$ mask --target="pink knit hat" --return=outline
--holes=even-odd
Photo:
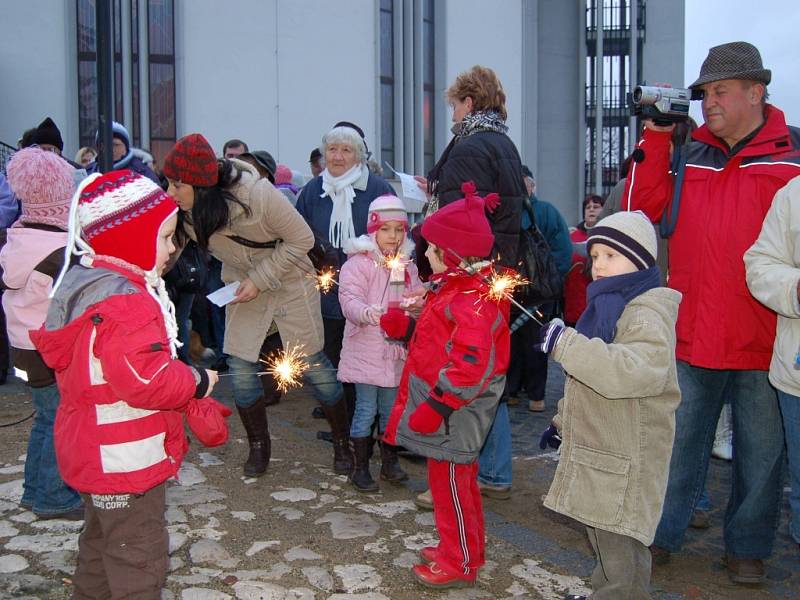
[[[37,147],[29,147],[17,151],[10,160],[7,166],[8,181],[13,192],[21,202],[21,223],[50,225],[67,230],[70,204],[75,189],[74,169],[63,159],[53,152],[45,151]]]
[[[407,228],[408,218],[406,208],[402,200],[396,196],[387,194],[380,196],[371,202],[368,211],[367,229],[368,233],[374,233],[385,223],[391,221],[399,221],[405,223]]]
[[[283,164],[278,164],[275,171],[275,176],[274,174],[276,184],[291,183],[293,175],[291,169],[287,166]]]

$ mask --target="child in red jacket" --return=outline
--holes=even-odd
[[[477,484],[478,455],[492,422],[504,386],[509,357],[509,301],[492,299],[487,281],[493,275],[491,263],[485,259],[490,253],[494,240],[485,212],[485,204],[494,208],[497,195],[483,199],[475,195],[475,185],[468,181],[462,187],[465,197],[441,209],[426,219],[421,232],[430,245],[426,253],[434,273],[425,306],[416,324],[420,334],[414,333],[415,322],[400,309],[391,309],[381,317],[381,326],[389,337],[410,340],[408,358],[404,369],[396,402],[391,414],[384,439],[428,458],[428,477],[434,505],[434,518],[440,538],[439,546],[423,548],[420,554],[425,563],[414,566],[413,571],[420,584],[435,588],[473,586],[479,569],[484,563],[484,530],[481,497]]]
[[[195,370],[176,359],[177,327],[161,274],[172,251],[178,208],[174,200],[147,178],[127,170],[91,176],[81,183],[71,205],[67,257],[77,244],[82,260],[58,277],[44,326],[30,336],[45,362],[55,371],[61,398],[55,421],[56,454],[62,478],[82,495],[85,506],[85,528],[80,537],[74,599],[128,598],[159,599],[168,568],[168,536],[165,520],[165,481],[177,473],[188,446],[184,431],[183,414],[200,440],[210,446],[225,442],[229,409],[207,397],[217,380],[215,371]]]

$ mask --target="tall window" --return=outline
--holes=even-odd
[[[632,150],[629,146],[630,113],[626,103],[626,95],[641,78],[641,59],[637,63],[637,73],[631,73],[631,54],[635,43],[638,57],[642,56],[644,29],[644,0],[586,0],[586,136],[585,193],[593,193],[596,189],[596,166],[598,159],[602,164],[602,186],[604,193],[608,193],[620,179],[620,166]],[[596,77],[597,43],[596,10],[601,7],[603,11],[602,53],[603,79],[601,87],[602,97],[598,98]],[[602,142],[600,148],[596,147],[596,113],[599,101],[602,108]],[[637,2],[636,23],[631,22],[631,2]]]
[[[114,120],[124,124],[131,135],[133,145],[138,146],[149,140],[149,149],[158,161],[162,159],[174,143],[176,134],[175,113],[174,5],[173,0],[112,0]],[[96,41],[95,0],[77,0],[79,131],[81,145],[94,146],[98,122],[97,56]],[[130,95],[132,110],[131,122],[125,122],[124,112],[125,98]],[[130,53],[123,52],[123,30],[130,31]],[[147,40],[140,39],[139,21],[144,17],[147,23]],[[140,62],[146,60],[148,81],[140,81]],[[130,59],[130,82],[124,79],[123,62]],[[130,14],[126,15],[122,9],[125,2],[130,2]],[[143,131],[143,117],[150,125]],[[146,114],[141,114],[144,107],[150,107]]]
[[[420,10],[415,10],[416,3],[399,0],[380,0],[380,66],[381,162],[388,162],[398,169],[408,172],[427,172],[433,165],[435,158],[434,131],[435,74],[434,63],[435,0],[422,0]]]

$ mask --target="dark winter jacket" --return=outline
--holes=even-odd
[[[479,195],[483,196],[492,192],[500,194],[501,201],[496,210],[488,216],[495,239],[492,256],[500,265],[515,268],[517,259],[522,203],[527,194],[523,178],[521,160],[515,145],[507,135],[493,131],[483,130],[457,139],[446,149],[440,161],[440,169],[437,174],[435,191],[440,208],[463,197],[460,186],[466,181],[474,181]]]
[[[322,176],[316,176],[303,187],[297,200],[296,208],[317,236],[329,243],[329,228],[333,205],[332,199],[328,195],[322,196]],[[365,167],[361,178],[354,184],[355,196],[352,202],[352,210],[353,224],[356,237],[367,234],[368,208],[373,199],[385,194],[394,194],[393,188],[382,178],[370,172]],[[339,303],[337,289],[334,285],[330,290],[321,294],[322,317],[328,319],[344,319]],[[339,266],[343,265],[347,259],[347,255],[339,247]]]
[[[556,207],[548,202],[539,199],[534,194],[530,199],[537,227],[547,242],[554,259],[557,269],[563,277],[571,269],[573,248],[568,227],[565,220]],[[521,222],[522,229],[528,229],[531,224],[527,211],[523,211]]]

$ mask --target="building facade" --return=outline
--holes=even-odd
[[[253,149],[265,149],[296,170],[308,173],[307,158],[325,131],[341,119],[361,124],[375,159],[405,172],[425,174],[450,139],[451,115],[443,94],[456,75],[476,63],[492,67],[499,74],[508,98],[510,135],[536,176],[539,195],[557,205],[570,223],[577,221],[583,194],[595,189],[596,63],[597,50],[596,3],[602,1],[603,111],[602,185],[605,190],[616,176],[619,161],[628,154],[631,134],[623,98],[633,79],[683,84],[684,10],[681,0],[438,0],[111,0],[114,14],[114,115],[130,130],[134,143],[161,159],[177,136],[201,131],[220,153],[227,138],[242,138]],[[28,0],[8,5],[0,25],[0,141],[14,145],[23,131],[50,115],[61,128],[67,156],[94,140],[97,105],[94,0]]]

